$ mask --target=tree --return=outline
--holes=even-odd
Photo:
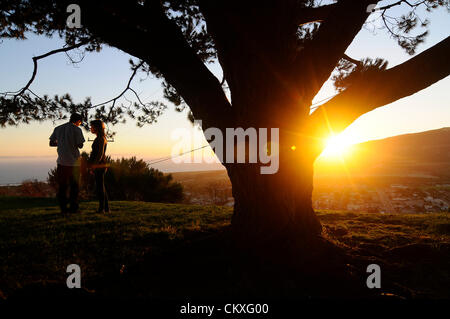
[[[142,124],[151,122],[165,109],[161,103],[143,103],[136,94],[135,106],[116,106],[117,97],[100,105],[92,105],[89,99],[79,104],[73,103],[69,96],[49,98],[36,96],[29,88],[36,72],[38,59],[84,46],[86,51],[98,50],[105,44],[119,49],[140,60],[131,64],[133,73],[124,91],[133,91],[130,84],[137,71],[151,72],[164,80],[165,97],[181,110],[187,103],[194,118],[202,120],[202,128],[276,128],[280,128],[280,167],[276,174],[260,175],[260,164],[240,164],[224,163],[231,181],[235,203],[232,221],[235,238],[239,244],[264,247],[269,243],[294,242],[304,244],[320,236],[321,225],[313,210],[311,201],[312,189],[313,163],[324,147],[323,141],[331,132],[339,132],[364,113],[419,91],[444,78],[450,73],[450,37],[401,64],[388,69],[384,59],[356,61],[345,54],[347,48],[363,26],[378,0],[340,0],[327,2],[311,0],[264,0],[256,1],[216,0],[166,0],[120,1],[116,0],[80,1],[82,29],[73,29],[66,27],[67,7],[72,1],[8,0],[1,3],[0,37],[25,38],[27,32],[65,37],[68,46],[34,58],[34,72],[30,81],[22,90],[6,93],[0,100],[0,122],[4,125],[24,121],[63,117],[61,110],[82,112],[115,123],[127,114]],[[399,45],[412,55],[426,36],[426,32],[415,34],[417,28],[426,28],[427,22],[418,16],[416,9],[421,6],[429,11],[441,6],[450,7],[447,0],[395,1],[378,9],[379,18]],[[323,84],[331,75],[340,93],[319,107],[311,114],[311,102]],[[223,80],[218,80],[204,64],[217,59],[223,71]],[[404,8],[406,13],[398,18],[387,15],[395,5]],[[228,88],[232,101],[225,95]]]

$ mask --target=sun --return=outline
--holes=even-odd
[[[321,157],[340,157],[344,155],[349,151],[350,147],[353,143],[351,143],[350,139],[346,137],[347,136],[340,134],[342,135],[333,135],[329,137],[326,141],[326,146],[321,155]]]

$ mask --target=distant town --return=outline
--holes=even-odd
[[[427,178],[379,177],[364,177],[349,179],[341,177],[335,178],[320,178],[315,180],[312,200],[314,209],[325,210],[341,210],[358,212],[396,214],[397,213],[406,213],[448,212],[450,207],[450,181],[436,181],[435,179]],[[231,191],[231,185],[225,171],[174,173],[174,179],[183,185],[186,203],[205,205],[218,205],[233,206],[234,202]]]
[[[435,212],[449,211],[450,195],[450,184],[436,184],[432,186],[429,185],[401,184],[394,183],[386,186],[373,186],[361,184],[347,185],[341,187],[334,185],[328,189],[320,188],[314,192],[313,199],[313,208],[320,209],[345,210],[349,211],[375,213],[386,213],[390,214],[399,213],[412,213]]]

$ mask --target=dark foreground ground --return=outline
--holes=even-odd
[[[223,207],[131,202],[112,202],[112,216],[94,214],[96,202],[81,203],[82,214],[61,217],[53,199],[0,198],[0,300],[18,300],[24,297],[62,297],[75,294],[81,298],[139,298],[163,300],[198,298],[216,299],[254,296],[277,298],[341,298],[450,299],[450,220],[447,213],[404,215],[359,214],[345,212],[325,211],[318,212],[323,224],[329,247],[328,251],[309,260],[303,270],[272,268],[262,264],[242,265],[230,245],[229,221],[232,213],[231,208]],[[70,264],[79,264],[82,270],[82,289],[69,290],[66,286],[66,267]],[[382,289],[368,289],[366,285],[366,266],[373,263],[380,265],[382,273]]]

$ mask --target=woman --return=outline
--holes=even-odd
[[[110,213],[108,198],[105,187],[104,182],[104,178],[106,170],[106,156],[105,154],[107,146],[107,140],[105,134],[105,127],[104,123],[100,120],[95,120],[90,122],[90,131],[97,136],[93,142],[92,147],[92,151],[88,161],[89,167],[93,173],[95,177],[96,186],[97,194],[99,202],[98,213]]]

